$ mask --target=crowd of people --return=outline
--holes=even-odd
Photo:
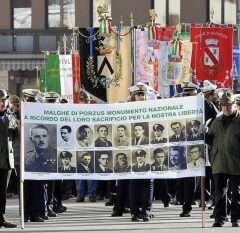
[[[189,168],[206,167],[206,200],[212,200],[210,208],[214,207],[212,216],[214,220],[213,227],[223,227],[225,217],[230,213],[232,226],[237,228],[240,215],[240,120],[239,112],[240,108],[240,95],[234,95],[229,89],[219,89],[213,84],[206,80],[200,94],[204,95],[205,123],[204,133],[200,129],[201,122],[197,120],[191,120],[188,124],[187,134],[182,131],[183,127],[180,121],[172,122],[170,126],[173,134],[169,138],[169,142],[205,140],[206,148],[199,145],[193,145],[189,147],[191,161],[186,161],[186,152],[184,147],[180,145],[169,148],[169,159],[164,148],[157,148],[152,151],[154,162],[150,165],[146,159],[146,151],[141,148],[134,150],[135,165],[130,167],[127,159],[127,155],[123,152],[116,154],[116,162],[114,166],[114,172],[147,171],[179,170]],[[70,181],[54,180],[24,180],[24,222],[42,222],[68,210],[62,203],[63,199],[76,196],[76,202],[84,202],[87,194],[91,203],[108,197],[109,201],[104,205],[113,205],[112,217],[119,217],[126,213],[131,213],[131,221],[141,221],[147,222],[154,217],[152,210],[152,203],[154,199],[160,199],[166,209],[171,204],[182,205],[182,211],[179,217],[190,217],[193,204],[199,196],[199,177],[188,177],[176,179],[137,179],[110,181],[82,180]],[[20,171],[20,100],[18,96],[9,94],[6,90],[0,89],[0,227],[13,228],[17,226],[4,219],[6,206],[7,190],[16,186],[19,195]],[[109,141],[109,128],[105,125],[100,125],[96,130],[98,137],[95,141],[90,137],[93,133],[87,124],[78,128],[76,137],[79,145],[86,147],[94,143],[95,147],[110,147],[114,144],[119,146],[142,145],[148,144],[145,133],[147,131],[145,123],[135,123],[132,128],[133,134],[132,141],[126,133],[126,125],[119,125],[116,129],[116,136],[113,142]],[[50,172],[56,170],[57,166],[57,159],[51,156],[56,148],[52,147],[48,129],[43,124],[29,128],[29,138],[33,148],[28,151],[25,157],[25,171],[31,171]],[[92,172],[94,166],[97,173],[109,173],[113,172],[108,166],[110,160],[113,155],[107,151],[99,151],[96,155],[95,165],[91,163],[92,151],[81,153],[77,156],[79,167],[75,167],[71,165],[72,155],[68,150],[60,152],[61,165],[57,168],[59,172],[64,173],[75,172],[88,173]],[[67,103],[66,99],[61,99],[57,93],[51,92],[41,94],[37,89],[25,89],[23,93],[23,101],[29,102],[62,103]],[[152,90],[144,84],[139,83],[129,88],[130,96],[129,101],[144,101],[148,99],[148,92]],[[153,133],[152,144],[166,143],[167,139],[164,134],[164,125],[157,123],[152,126]],[[61,139],[59,143],[64,146],[71,144],[71,127],[65,125],[60,128]],[[192,83],[186,83],[180,96],[197,96],[199,87]],[[80,90],[80,103],[91,104],[91,99],[87,92]],[[225,203],[226,188],[232,204]],[[208,151],[206,161],[202,155],[204,150]],[[169,160],[170,167],[166,168],[166,160]],[[200,201],[199,206],[206,205]],[[16,181],[13,186],[13,176]],[[44,159],[43,163],[37,162]],[[39,167],[39,163],[45,165]]]

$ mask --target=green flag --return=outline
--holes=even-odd
[[[60,77],[59,60],[59,56],[57,55],[47,55],[46,58],[46,79],[46,90],[44,91],[53,91],[59,94],[61,94]]]
[[[46,90],[45,91],[46,83],[46,69],[45,67],[41,67],[40,69],[39,82],[39,89],[41,92],[45,92]]]

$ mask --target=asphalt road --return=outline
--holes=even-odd
[[[74,198],[64,201],[64,205],[68,207],[67,212],[60,214],[56,217],[42,223],[25,223],[24,229],[21,229],[20,224],[20,218],[18,212],[19,208],[17,199],[11,198],[7,200],[6,220],[17,224],[19,228],[11,229],[0,228],[0,232],[29,232],[33,233],[47,232],[51,233],[74,232],[85,232],[89,233],[94,232],[100,233],[105,232],[113,233],[111,232],[138,232],[147,233],[151,232],[170,233],[180,233],[219,232],[228,233],[240,232],[238,228],[232,228],[230,222],[226,222],[222,228],[211,228],[213,221],[209,216],[213,212],[210,210],[206,210],[206,215],[205,228],[202,228],[202,215],[201,208],[194,206],[190,217],[186,218],[180,218],[179,215],[181,212],[181,206],[171,206],[165,209],[160,201],[155,201],[153,205],[153,210],[155,217],[149,222],[131,222],[130,214],[125,214],[121,217],[110,217],[111,213],[112,207],[106,207],[103,201],[99,201],[95,203],[89,203],[87,200],[83,203],[76,203]]]

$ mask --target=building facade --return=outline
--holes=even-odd
[[[132,19],[134,25],[142,25],[150,21],[149,10],[154,8],[157,14],[156,22],[162,25],[175,25],[180,22],[186,25],[190,23],[205,23],[211,20],[217,23],[226,24],[237,24],[240,20],[240,7],[239,0],[140,0],[123,0],[119,1],[115,0],[0,0],[1,4],[0,11],[0,88],[7,88],[11,93],[20,95],[23,88],[37,88],[37,73],[38,68],[44,65],[45,51],[55,51],[62,46],[63,38],[65,34],[67,38],[67,47],[71,49],[72,45],[71,35],[74,31],[73,28],[92,27],[98,27],[97,16],[97,6],[106,4],[113,19],[111,25],[118,25],[122,18],[123,25],[130,25],[130,14],[134,15]],[[211,15],[211,9],[215,11]]]

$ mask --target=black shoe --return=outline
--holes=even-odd
[[[54,208],[54,212],[57,213],[62,213],[66,211],[67,209],[68,208],[62,205],[57,206],[59,207]]]
[[[51,210],[48,211],[48,216],[51,217],[57,217],[57,214]]]
[[[135,222],[139,222],[140,220],[139,216],[135,215],[132,215],[131,220],[131,221]]]
[[[89,198],[89,202],[96,202],[96,197],[94,196],[90,196]]]
[[[43,221],[45,220],[40,217],[32,217],[31,219],[30,217],[30,222],[45,222]]]
[[[42,216],[40,217],[44,220],[49,220],[49,217],[47,216]]]
[[[165,208],[169,207],[169,203],[164,203],[164,208]]]
[[[5,221],[0,223],[0,229],[1,227],[10,228],[15,228],[18,226],[15,224],[13,224],[9,222]]]
[[[129,208],[124,208],[123,213],[131,213],[131,212]]]
[[[146,222],[150,221],[150,217],[147,215],[143,215],[143,221]]]
[[[236,222],[232,222],[232,227],[239,227],[238,223]]]
[[[183,211],[180,215],[180,217],[190,217],[191,216],[189,211]]]
[[[115,211],[112,211],[114,212],[110,215],[113,217],[121,217],[122,215],[122,213],[119,213]]]
[[[213,223],[212,227],[222,227],[223,224],[219,222],[214,222],[216,223]]]
[[[79,195],[76,199],[76,202],[84,202],[84,197],[79,197]]]
[[[113,206],[115,204],[111,201],[107,201],[105,204],[105,206]]]

